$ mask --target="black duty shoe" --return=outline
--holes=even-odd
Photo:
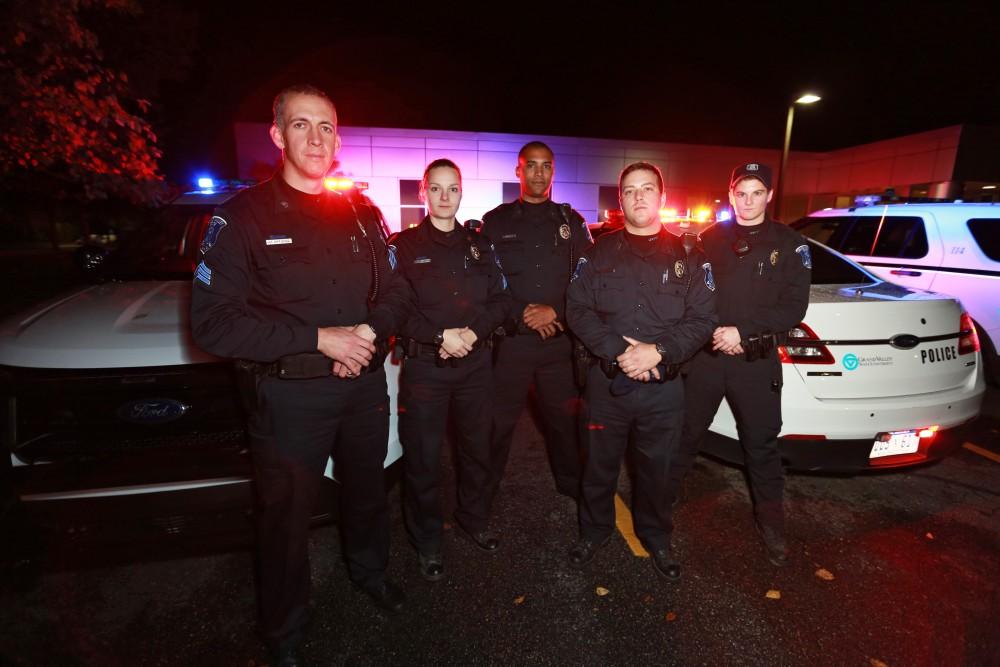
[[[774,528],[763,526],[758,522],[755,521],[755,527],[767,551],[769,561],[775,566],[780,567],[787,564],[787,545],[783,534]]]
[[[598,550],[609,543],[611,535],[598,542],[585,539],[581,539],[573,546],[569,552],[568,558],[570,566],[577,568],[582,568],[592,560]]]
[[[445,575],[445,571],[442,554],[440,552],[431,554],[418,553],[421,575],[426,581],[435,582],[443,579]]]
[[[384,580],[379,584],[364,586],[356,585],[357,588],[368,596],[376,607],[391,614],[395,614],[403,611],[405,600],[405,596],[402,590],[397,586],[388,580]]]
[[[475,532],[471,532],[465,529],[462,524],[456,521],[456,525],[460,533],[468,539],[478,548],[482,551],[489,553],[496,553],[499,547],[499,539],[495,534],[488,530],[484,530]]]
[[[679,563],[674,559],[671,548],[665,548],[652,550],[650,555],[653,566],[657,573],[664,578],[670,581],[679,581],[681,574],[681,569]]]

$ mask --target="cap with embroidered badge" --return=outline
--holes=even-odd
[[[730,189],[734,187],[738,182],[746,178],[755,178],[761,181],[768,190],[772,189],[772,171],[769,166],[756,162],[753,162],[740,165],[733,170],[730,181]]]

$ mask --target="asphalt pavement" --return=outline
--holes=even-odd
[[[854,476],[792,475],[787,482],[787,502],[791,557],[785,569],[770,565],[754,531],[742,470],[701,457],[685,484],[678,511],[676,545],[684,568],[680,583],[658,579],[648,558],[635,553],[628,538],[629,477],[623,470],[619,487],[622,529],[583,572],[568,567],[565,556],[576,535],[575,503],[555,493],[539,434],[529,417],[521,421],[494,521],[503,538],[500,554],[482,554],[449,526],[445,547],[447,578],[435,584],[422,580],[402,526],[398,487],[392,492],[393,540],[390,575],[405,586],[409,605],[399,617],[385,617],[349,586],[334,524],[312,531],[313,612],[304,653],[316,665],[888,665],[1000,665],[1000,593],[1000,390],[990,389],[985,413],[970,443],[944,462],[906,470]],[[61,539],[48,544],[39,571],[26,564],[5,567],[0,587],[0,665],[263,665],[268,657],[255,635],[253,558],[246,542],[216,542],[165,526],[158,536],[129,546],[85,547],[69,526]],[[454,507],[454,473],[445,459],[446,509]],[[226,532],[249,534],[247,520],[236,517]]]

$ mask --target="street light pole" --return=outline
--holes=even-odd
[[[781,220],[784,186],[785,186],[787,163],[794,117],[795,104],[811,104],[822,99],[818,96],[810,93],[806,93],[794,101],[788,108],[784,141],[779,172],[777,182],[777,190],[775,194],[774,213],[775,219]]]

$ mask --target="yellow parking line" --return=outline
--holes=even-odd
[[[964,442],[963,447],[971,451],[994,461],[995,462],[1000,463],[1000,455],[969,442]]]
[[[646,558],[650,555],[644,548],[635,534],[631,512],[618,494],[615,494],[615,511],[616,525],[618,530],[626,541],[634,556]]]

